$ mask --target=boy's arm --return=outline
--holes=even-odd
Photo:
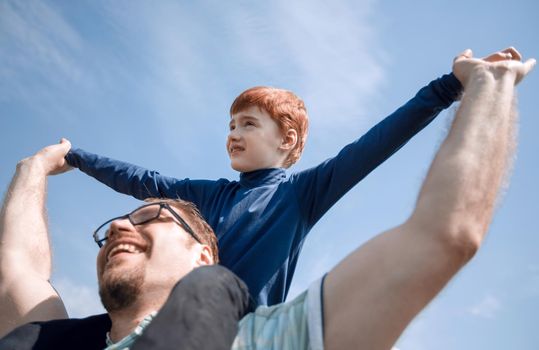
[[[69,170],[64,161],[64,156],[70,148],[69,142],[64,140],[59,144],[50,146],[45,148],[32,157],[23,160],[17,165],[17,169],[4,200],[0,218],[0,338],[17,326],[34,321],[43,321],[68,317],[67,313],[59,296],[49,282],[51,275],[51,251],[46,219],[45,204],[47,176]]]
[[[95,154],[79,149],[72,149],[66,156],[66,160],[69,165],[77,168],[118,192],[129,195],[141,200],[152,197],[161,198],[179,198],[193,202],[200,208],[204,206],[203,200],[208,198],[216,181],[202,180],[195,180],[185,179],[181,180],[161,175],[156,171],[152,171],[139,166]]]
[[[450,106],[460,95],[462,86],[457,78],[451,73],[433,81],[421,89],[412,99],[376,125],[360,138],[354,142],[346,146],[333,158],[329,159],[317,166],[295,174],[291,178],[298,193],[298,198],[302,198],[300,204],[303,208],[303,214],[309,227],[315,224],[328,209],[349,190],[405,144],[416,134],[426,126],[444,109]]]

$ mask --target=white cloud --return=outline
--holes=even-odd
[[[357,134],[357,126],[370,126],[373,122],[362,115],[384,80],[384,69],[378,58],[383,55],[377,39],[377,27],[371,16],[377,2],[373,0],[359,3],[345,0],[330,2],[318,1],[281,2],[239,4],[163,2],[151,3],[139,1],[130,2],[128,12],[122,3],[86,4],[89,17],[96,29],[90,30],[75,20],[73,8],[67,5],[34,1],[21,2],[11,1],[0,2],[0,34],[4,39],[0,49],[0,81],[9,83],[0,84],[0,99],[33,109],[41,118],[70,120],[75,125],[85,112],[99,106],[99,111],[123,116],[132,113],[128,108],[132,101],[144,117],[159,128],[164,148],[172,150],[180,149],[195,160],[207,155],[208,149],[217,157],[225,157],[223,146],[229,105],[235,96],[244,89],[254,85],[275,85],[295,91],[306,101],[311,117],[311,143],[332,145],[336,139],[352,140]],[[107,40],[97,40],[100,30],[107,31]],[[118,111],[110,110],[106,106],[121,106]],[[177,163],[190,161],[177,156]]]
[[[357,133],[357,126],[372,125],[373,119],[365,119],[363,113],[385,79],[384,69],[379,58],[384,54],[377,40],[377,28],[370,15],[374,10],[375,1],[354,2],[350,1],[306,1],[292,2],[284,1],[244,5],[215,2],[209,7],[203,4],[133,2],[128,13],[113,5],[108,9],[110,18],[128,37],[136,36],[138,58],[150,74],[139,85],[144,86],[146,99],[151,106],[153,117],[160,120],[162,139],[169,149],[181,149],[187,152],[201,152],[200,148],[192,145],[201,142],[199,135],[202,129],[212,140],[225,135],[227,111],[232,99],[242,90],[254,85],[274,85],[293,90],[305,100],[312,119],[311,136],[331,143],[342,134],[350,141]],[[178,138],[178,130],[182,130],[182,138]],[[196,135],[195,143],[188,135]]]
[[[320,125],[324,127],[355,120],[367,103],[368,99],[373,96],[384,77],[383,68],[378,59],[382,50],[376,43],[377,26],[369,20],[369,15],[373,10],[373,1],[357,3],[345,1],[335,2],[318,2],[313,5],[313,1],[295,2],[281,1],[282,10],[278,17],[274,18],[279,33],[283,38],[288,51],[287,55],[295,64],[300,73],[297,78],[301,83],[299,87],[304,93],[304,97],[312,103],[311,113],[323,118]]]
[[[70,317],[79,318],[97,314],[104,313],[105,311],[100,302],[97,290],[88,286],[77,284],[65,277],[61,277],[53,281],[53,284],[57,290],[63,301]]]
[[[0,5],[0,34],[3,38],[3,42],[0,48],[0,79],[4,84],[0,84],[0,95],[3,100],[14,100],[19,103],[39,110],[45,106],[49,109],[55,110],[59,100],[55,93],[67,93],[71,84],[80,82],[84,72],[77,60],[77,55],[81,52],[82,43],[81,39],[75,30],[68,24],[57,10],[43,2],[37,1],[18,2],[14,1],[2,1]]]
[[[492,295],[486,295],[480,302],[470,308],[469,311],[472,315],[483,318],[493,319],[501,308],[502,306],[501,301],[496,297]]]
[[[34,1],[19,2],[5,1],[0,4],[1,27],[3,32],[12,42],[10,47],[21,51],[15,52],[20,55],[16,59],[24,59],[22,53],[27,54],[26,58],[37,61],[41,64],[33,67],[44,72],[52,67],[62,69],[65,76],[78,76],[78,69],[74,66],[75,62],[65,56],[64,51],[81,49],[81,39],[77,33],[63,18],[56,10],[42,2]]]

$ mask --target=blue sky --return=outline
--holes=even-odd
[[[0,188],[7,189],[17,161],[66,136],[77,147],[134,163],[180,178],[238,178],[230,166],[224,149],[230,103],[242,90],[255,85],[273,85],[293,90],[306,101],[311,120],[310,134],[302,160],[292,169],[299,170],[316,164],[333,155],[415,94],[420,87],[451,69],[452,57],[469,46],[479,57],[513,44],[527,57],[539,57],[538,4],[531,0],[479,2],[462,0],[421,2],[353,1],[201,1],[194,3],[177,1],[0,1],[0,115],[2,123],[0,143]],[[537,223],[539,189],[537,96],[539,73],[534,71],[519,87],[520,140],[512,176],[482,251],[415,320],[396,345],[401,350],[440,349],[536,349],[538,344],[539,304],[539,239]],[[409,215],[428,166],[455,110],[451,108],[351,191],[315,226],[303,249],[290,296],[296,294],[372,235],[398,224]],[[72,316],[82,316],[101,311],[96,291],[95,258],[97,250],[90,233],[108,218],[127,212],[139,203],[133,199],[116,193],[76,170],[50,179],[48,205],[55,261],[54,280]]]

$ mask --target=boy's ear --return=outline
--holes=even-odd
[[[297,131],[294,129],[288,129],[282,140],[281,146],[280,148],[285,151],[293,149],[297,143],[297,137],[298,139]]]

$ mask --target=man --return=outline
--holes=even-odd
[[[17,326],[31,321],[57,319],[59,321],[24,326],[0,342],[0,349],[59,348],[99,349],[125,338],[125,342],[134,340],[127,335],[134,329],[145,326],[163,305],[177,281],[182,280],[173,291],[176,297],[169,299],[169,315],[165,308],[155,320],[157,324],[169,324],[174,316],[175,332],[164,337],[149,335],[139,340],[143,344],[150,344],[155,349],[172,339],[181,339],[183,344],[176,349],[194,349],[205,339],[204,349],[228,349],[237,332],[237,322],[248,306],[248,292],[242,282],[222,268],[199,269],[188,278],[183,277],[193,268],[218,262],[216,236],[191,203],[180,201],[152,201],[124,217],[110,220],[95,231],[94,237],[100,248],[97,264],[100,297],[108,313],[80,320],[64,320],[67,314],[62,302],[49,282],[51,271],[51,258],[44,212],[44,204],[46,189],[46,176],[68,170],[62,159],[69,148],[69,143],[63,139],[60,144],[46,147],[34,156],[21,161],[6,197],[1,217],[0,280],[2,297],[0,303],[0,337]],[[186,319],[178,319],[177,314],[170,314],[179,308]]]
[[[513,47],[480,59],[474,59],[469,49],[455,59],[453,71],[464,87],[464,96],[450,131],[435,158],[420,192],[416,206],[409,219],[399,226],[380,234],[352,253],[327,274],[326,280],[314,283],[309,290],[290,302],[270,307],[260,307],[241,320],[232,349],[389,349],[417,313],[421,311],[476,252],[487,231],[492,215],[497,193],[503,181],[514,146],[515,112],[513,108],[514,87],[535,66],[535,60],[521,61],[521,56]],[[65,318],[65,310],[57,294],[48,282],[50,275],[50,259],[43,209],[46,176],[65,170],[64,156],[70,145],[62,144],[43,149],[35,156],[20,163],[4,205],[2,216],[0,256],[1,260],[0,331],[3,335],[24,322]],[[150,221],[125,216],[112,222],[106,242],[98,254],[98,276],[101,290],[108,284],[117,286],[122,279],[130,280],[130,275],[143,276],[142,286],[128,304],[107,306],[111,321],[110,338],[114,342],[131,333],[149,312],[159,309],[177,280],[183,278],[191,269],[212,263],[210,250],[204,241],[191,242],[189,230],[169,209],[161,212]],[[26,292],[39,289],[37,297]],[[117,289],[117,293],[124,293],[126,287]],[[192,235],[195,239],[200,233],[195,230]],[[164,271],[172,265],[176,268]]]

